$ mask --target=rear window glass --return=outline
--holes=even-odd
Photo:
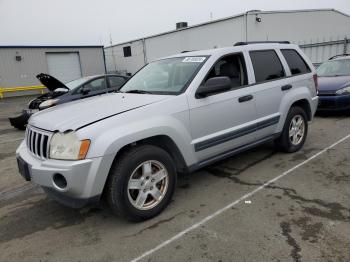
[[[285,76],[285,73],[282,65],[275,51],[273,50],[260,50],[256,51],[250,51],[250,55],[252,62],[255,74],[256,82],[257,83],[268,81],[281,78]]]
[[[282,53],[285,58],[290,69],[292,75],[303,74],[311,72],[310,68],[308,66],[304,60],[299,54],[296,50],[290,49],[284,49],[286,50],[281,50]]]

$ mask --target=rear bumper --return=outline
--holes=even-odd
[[[311,114],[311,118],[312,120],[317,110],[319,103],[319,98],[320,97],[316,96],[312,98]]]
[[[335,96],[337,95],[333,96],[319,96],[319,103],[317,111],[335,111],[350,110],[350,95],[343,95]]]

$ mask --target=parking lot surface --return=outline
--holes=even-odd
[[[350,137],[350,117],[345,115],[317,116],[311,125],[305,146],[299,153],[287,154],[277,152],[272,144],[267,144],[208,167],[193,174],[180,177],[173,201],[161,215],[148,221],[140,223],[131,223],[114,216],[105,206],[75,210],[60,205],[46,197],[40,188],[24,181],[18,173],[15,155],[16,148],[24,137],[24,132],[15,130],[9,125],[7,117],[20,111],[30,98],[23,97],[0,100],[0,261],[129,261],[134,259],[142,261],[345,261],[350,261]]]

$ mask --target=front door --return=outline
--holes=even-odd
[[[252,87],[248,85],[248,80],[244,57],[242,53],[236,53],[219,59],[204,80],[203,83],[210,78],[220,76],[228,76],[231,80],[231,89],[225,92],[211,95],[203,98],[189,98],[191,132],[193,140],[192,143],[197,156],[198,160],[202,161],[214,156],[227,152],[254,141],[255,137],[254,130],[255,126],[254,121],[256,118],[256,110],[254,96],[252,92]]]

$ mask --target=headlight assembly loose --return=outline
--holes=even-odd
[[[44,109],[52,106],[56,104],[55,103],[59,100],[57,99],[50,99],[48,100],[47,100],[41,103],[39,106],[40,109]]]
[[[336,93],[338,95],[350,94],[350,86],[348,87],[347,87],[337,90]]]
[[[85,159],[87,153],[89,149],[90,144],[90,140],[86,139],[87,140],[79,140],[74,131],[63,133],[58,132],[53,135],[50,142],[50,159],[71,160],[78,160]]]

